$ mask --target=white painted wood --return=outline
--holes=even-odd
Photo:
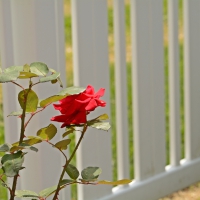
[[[185,96],[184,100],[185,104],[185,156],[187,160],[191,160],[200,156],[200,147],[199,149],[200,137],[199,131],[200,129],[200,125],[199,121],[200,117],[200,108],[199,104],[200,100],[200,92],[199,94],[200,81],[199,77],[200,71],[199,62],[200,64],[200,58],[199,54],[200,50],[200,37],[199,39],[200,31],[200,24],[198,19],[200,18],[200,1],[190,0],[184,0],[184,45],[185,43],[184,50],[184,81],[185,85],[184,86]]]
[[[169,36],[169,96],[170,122],[169,127],[170,125],[170,162],[171,166],[175,166],[179,165],[180,161],[180,151],[181,153],[180,140],[180,87],[179,80],[180,82],[179,75],[179,51],[178,30],[178,0],[168,0],[168,14]]]
[[[50,1],[46,0],[21,0],[17,1],[1,0],[1,7],[3,18],[0,29],[1,41],[1,52],[5,52],[1,56],[3,69],[4,68],[14,65],[22,65],[33,62],[38,61],[46,63],[50,67],[61,72],[64,85],[66,80],[65,75],[64,35],[63,6],[63,0],[57,0]],[[62,168],[61,157],[59,153],[50,146],[45,145],[39,145],[39,153],[34,153],[30,152],[26,159],[25,165],[26,169],[21,171],[21,189],[29,189],[37,192],[47,187],[57,184],[58,179]],[[3,90],[5,119],[9,121],[5,123],[6,137],[7,142],[16,142],[18,135],[16,130],[20,130],[20,119],[14,118],[5,118],[12,111],[20,109],[17,103],[17,94],[20,90],[13,85],[5,84]],[[35,135],[38,129],[47,126],[50,122],[51,116],[57,115],[52,106],[44,111],[32,120],[27,130],[26,135]],[[53,86],[49,83],[36,86],[35,89],[41,99],[57,93],[60,89],[58,85]],[[70,193],[67,188],[65,196],[62,192],[62,198],[70,198]],[[59,134],[56,139],[62,139]],[[16,104],[12,102],[16,98]]]
[[[114,188],[113,190],[113,194],[109,196],[102,198],[98,199],[101,200],[120,200],[124,199],[129,200],[135,199],[142,200],[156,200],[166,196],[167,195],[186,187],[187,187],[192,184],[199,181],[200,173],[199,169],[200,167],[200,158],[187,162],[186,162],[180,166],[171,168],[165,172],[161,173],[150,178],[146,179],[142,181],[136,181],[130,184],[129,187],[120,189]]]
[[[105,97],[101,98],[107,102],[106,108],[99,108],[92,113],[90,117],[95,117],[100,114],[107,113],[110,115],[110,100],[109,93],[110,93],[109,82],[108,47],[107,12],[107,0],[72,0],[72,14],[73,36],[74,66],[74,84],[86,87],[89,83],[94,86],[96,91],[97,90],[102,87],[106,89]],[[111,161],[111,133],[100,131],[93,129],[89,129],[85,136],[82,144],[78,150],[77,159],[77,165],[80,170],[89,166],[98,166],[102,168],[102,174],[100,179],[112,180]],[[78,185],[78,199],[81,200],[83,199],[92,200],[96,199],[111,192],[111,187],[107,186],[90,186]]]
[[[2,0],[0,2],[0,44],[1,62],[1,66],[3,67],[8,66],[12,66],[14,61],[13,49],[12,34],[11,18],[10,5],[10,1]],[[9,84],[3,84],[4,102],[9,102],[9,99],[13,99],[16,95],[16,92],[14,87],[9,87]],[[5,132],[10,133],[11,133],[13,128],[11,127],[17,127],[17,121],[13,118],[9,118],[9,120],[4,120],[4,128]],[[11,110],[15,110],[16,108],[16,102],[13,103],[7,106],[5,104],[3,109],[4,111],[4,119],[7,119],[7,115],[9,114]],[[17,134],[6,134],[5,136],[5,140],[8,141],[17,140]],[[7,24],[7,26],[5,26],[5,21]],[[12,124],[12,126],[9,125]]]
[[[141,180],[164,171],[165,163],[165,128],[164,105],[164,75],[163,52],[163,35],[162,12],[162,1],[158,0],[131,0],[132,49],[132,61],[133,67],[132,71],[133,85],[133,96],[134,106],[133,110],[134,114],[134,141],[135,163],[135,180]]]
[[[118,175],[118,179],[129,178],[130,174],[129,173],[129,145],[128,141],[129,139],[128,130],[127,97],[127,87],[126,64],[126,53],[125,42],[126,44],[125,37],[125,8],[123,0],[113,0],[114,9],[114,31],[115,41],[114,39],[115,47],[115,75],[116,97],[116,119],[117,141],[117,159]]]

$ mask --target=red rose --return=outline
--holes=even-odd
[[[104,107],[106,106],[106,102],[99,99],[104,95],[104,93],[105,89],[101,88],[96,94],[92,86],[88,85],[85,91],[79,94],[75,95],[68,96],[65,98],[59,101],[60,104],[54,104],[55,109],[60,111],[62,115],[56,116],[51,118],[51,121],[55,121],[63,123],[61,127],[62,128],[68,125],[74,124],[78,125],[79,124],[85,123],[87,121],[86,116],[91,111],[95,110],[95,108],[99,106]]]

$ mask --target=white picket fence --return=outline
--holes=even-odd
[[[184,99],[185,121],[185,159],[181,161],[180,120],[180,100],[178,22],[178,0],[168,0],[169,46],[170,134],[170,166],[166,166],[165,111],[164,84],[163,9],[161,0],[130,0],[131,6],[132,69],[133,98],[134,152],[134,169],[135,181],[126,187],[117,187],[113,189],[109,186],[78,186],[78,200],[119,200],[123,199],[150,200],[155,200],[187,186],[200,180],[200,77],[200,55],[200,27],[199,23],[200,13],[200,0],[184,0]],[[63,14],[63,0],[0,0],[0,33],[1,59],[3,68],[13,65],[21,65],[35,61],[41,61],[47,63],[49,67],[54,68],[62,73],[62,79],[65,80],[65,68]],[[74,85],[86,86],[91,83],[96,88],[105,87],[107,92],[105,98],[108,106],[103,112],[110,113],[110,97],[108,53],[107,0],[72,0],[73,53],[74,57]],[[120,0],[113,0],[114,7],[115,63],[117,130],[117,143],[118,179],[129,178],[129,162],[127,110],[126,67],[124,1]],[[26,162],[26,170],[22,170],[21,188],[37,191],[55,184],[59,171],[55,172],[56,162],[61,160],[56,152],[42,146],[40,152],[36,154],[32,153],[32,157]],[[112,180],[111,134],[92,130],[86,136],[77,156],[77,166],[80,170],[90,165],[100,166],[103,171],[102,179]],[[5,116],[17,108],[17,104],[11,104],[11,100],[17,96],[17,91],[8,84],[4,84],[3,91]],[[20,130],[15,118],[8,118],[5,123],[6,141],[11,142],[17,139],[16,130]],[[52,110],[46,110],[40,118],[35,120],[29,129],[30,134],[49,123],[48,116],[54,115]],[[46,84],[37,89],[41,96],[49,96],[51,92]],[[70,199],[70,189],[62,193],[61,200]],[[42,174],[43,180],[39,179]]]

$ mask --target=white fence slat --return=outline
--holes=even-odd
[[[125,6],[123,0],[113,0],[114,8],[114,25],[115,47],[115,76],[116,98],[116,119],[117,141],[117,157],[118,175],[118,179],[129,178],[129,150],[128,137],[129,139],[128,132],[128,126],[127,103],[127,83],[126,68],[126,64],[125,31]]]
[[[9,66],[13,65],[14,59],[13,50],[13,46],[11,34],[12,33],[10,5],[10,1],[5,0],[1,0],[0,3],[0,43],[1,63],[2,67]],[[8,103],[9,99],[13,99],[16,95],[15,96],[16,91],[15,91],[14,87],[9,87],[9,84],[3,84],[2,83],[4,96],[4,101]],[[5,132],[10,133],[12,132],[12,126],[17,127],[17,121],[13,118],[8,119],[10,120],[4,120],[4,127]],[[4,106],[3,111],[4,109],[4,119],[8,116],[6,114],[10,113],[11,110],[15,110],[16,106],[14,102],[8,106]],[[17,140],[18,138],[17,134],[11,135],[13,134],[6,134],[5,136],[5,140],[8,141],[13,141],[10,139]],[[7,23],[6,27],[5,24],[5,20]],[[5,99],[8,96],[8,100]],[[11,127],[10,125],[11,123],[12,125]]]
[[[134,134],[135,168],[135,179],[140,180],[154,175],[163,171],[164,171],[165,161],[165,132],[164,97],[164,75],[163,52],[163,41],[162,8],[162,1],[158,0],[131,0],[131,4],[132,44],[132,58],[133,68],[132,72],[133,82],[133,97],[134,105],[133,109],[134,115]]]
[[[102,87],[106,89],[105,95],[102,99],[106,100],[107,104],[106,108],[99,108],[88,117],[95,117],[100,114],[107,113],[110,115],[109,80],[108,51],[108,41],[107,18],[107,0],[72,0],[72,17],[74,64],[74,80],[75,85],[86,86],[90,84],[94,86],[96,90]],[[109,132],[99,131],[94,129],[90,129],[85,136],[83,142],[78,150],[77,159],[77,164],[79,171],[89,166],[98,166],[102,168],[102,174],[99,178],[103,179],[112,180],[111,163],[111,133]],[[111,187],[105,186],[90,186],[78,185],[78,196],[79,200],[85,199],[86,200],[91,200],[99,198],[111,192]]]
[[[180,100],[179,67],[179,51],[178,30],[178,0],[168,0],[168,12],[169,34],[169,94],[170,116],[170,165],[173,166],[178,166],[180,163],[180,149],[181,151],[180,142]]]
[[[200,137],[199,131],[200,129],[200,125],[199,121],[200,117],[200,94],[199,89],[200,85],[200,81],[199,77],[200,71],[199,62],[200,64],[200,58],[199,54],[200,50],[200,27],[199,23],[200,13],[200,1],[184,0],[184,42],[185,46],[184,47],[184,65],[185,99],[184,97],[185,105],[185,155],[187,160],[191,160],[200,156],[200,147],[199,149]]]
[[[63,1],[61,0],[56,1],[40,0],[28,0],[10,1],[6,0],[9,4],[5,9],[9,9],[10,16],[8,16],[4,13],[4,19],[1,28],[1,33],[6,33],[1,40],[5,39],[8,43],[1,46],[2,50],[6,49],[6,55],[1,55],[3,68],[13,65],[22,65],[37,61],[45,62],[50,67],[61,72],[65,86],[65,64],[64,45],[63,10]],[[49,146],[44,144],[38,146],[42,149],[37,153],[28,152],[30,156],[26,157],[25,163],[26,169],[21,171],[21,188],[25,189],[29,189],[37,192],[45,188],[56,184],[60,173],[62,169],[61,155]],[[51,116],[57,115],[51,106],[33,119],[27,129],[27,135],[35,135],[38,129],[47,126],[50,122]],[[18,88],[12,89],[14,85],[6,84],[3,90],[5,118],[12,111],[20,109],[17,103],[11,109],[12,101],[13,99],[17,99]],[[13,133],[17,135],[16,130],[20,130],[20,120],[16,118],[7,118],[5,126],[7,142],[15,142],[16,139]],[[41,84],[33,89],[38,93],[40,98],[44,98],[57,93],[60,89],[58,85],[48,85],[49,83],[45,84]],[[66,191],[61,193],[63,198],[70,198],[70,193],[68,189]],[[8,23],[12,24],[10,33],[9,33],[6,24]],[[1,0],[1,6],[5,6],[5,1]],[[12,120],[18,121],[17,122],[11,126]],[[11,98],[10,91],[14,91]],[[61,139],[59,134],[56,139]],[[51,86],[51,90],[47,89]]]

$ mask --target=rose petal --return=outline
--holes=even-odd
[[[97,106],[97,104],[95,100],[93,99],[91,99],[91,100],[85,108],[85,110],[89,111],[93,111]]]
[[[64,122],[66,119],[66,115],[58,115],[60,116],[55,116],[51,118],[51,121]]]
[[[104,88],[100,88],[98,92],[94,95],[96,98],[102,97],[104,95],[105,91],[105,89]]]
[[[95,93],[94,88],[90,85],[88,85],[86,89],[83,93],[88,93],[86,94],[94,95]]]
[[[98,99],[95,98],[97,105],[98,106],[105,107],[106,106],[106,102],[102,100]]]

